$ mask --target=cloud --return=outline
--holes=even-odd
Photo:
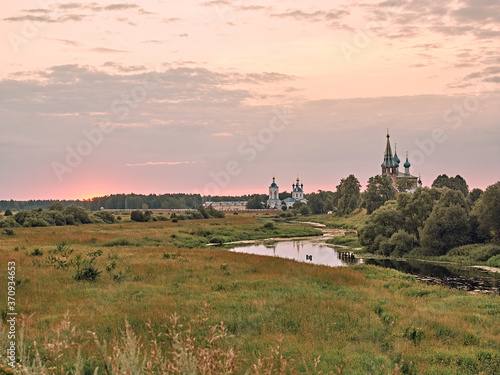
[[[122,10],[131,9],[140,8],[140,6],[136,4],[112,4],[107,6],[106,6],[102,9],[107,10]]]
[[[23,16],[17,16],[5,18],[3,19],[4,21],[15,22],[25,22],[25,21],[42,22],[50,23],[57,22],[54,19],[48,16],[38,16],[27,15]]]
[[[125,50],[121,50],[109,48],[99,47],[95,47],[97,48],[92,48],[87,51],[101,53],[126,53],[130,51]]]
[[[130,164],[126,164],[124,165],[128,167],[139,166],[150,166],[167,165],[171,166],[176,165],[180,165],[184,164],[186,165],[190,165],[198,163],[202,163],[204,162],[192,161],[180,161],[175,162],[150,162],[142,163]]]
[[[163,23],[172,23],[176,22],[181,21],[181,18],[162,18],[161,21]]]
[[[132,72],[145,71],[146,67],[142,65],[140,66],[124,66],[119,64],[115,62],[108,61],[102,65],[106,67],[111,67],[116,69],[118,71],[126,73]]]
[[[82,45],[82,44],[76,41],[63,39],[45,38],[45,39],[49,40],[56,41],[63,44],[74,47],[81,47]]]
[[[46,9],[26,9],[21,11],[24,11],[22,12],[33,13],[50,13],[50,10]]]
[[[77,14],[67,14],[56,18],[48,16],[33,16],[31,15],[19,16],[4,18],[5,21],[16,22],[32,21],[33,22],[56,23],[63,23],[68,21],[72,21],[79,22],[84,20],[88,16]]]

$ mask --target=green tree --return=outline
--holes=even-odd
[[[144,222],[145,220],[145,216],[143,212],[139,210],[135,210],[131,212],[131,220],[137,222]]]
[[[432,186],[433,187],[438,188],[449,187],[450,183],[449,181],[449,177],[445,174],[441,175],[440,175],[433,181]]]
[[[497,240],[500,240],[500,181],[489,186],[485,191],[480,199],[474,208],[474,212],[477,212],[480,225],[489,231],[493,231]]]
[[[249,199],[248,199],[246,207],[248,209],[261,209],[265,206],[264,205],[261,195],[255,194],[257,195],[251,195],[253,196]]]
[[[355,176],[351,174],[346,179],[342,178],[340,184],[336,187],[338,195],[338,211],[341,215],[345,215],[350,213],[355,210],[358,206],[359,201],[360,197],[360,190],[361,186],[359,180]]]
[[[445,174],[439,176],[433,181],[432,187],[441,188],[446,187],[450,189],[462,192],[464,196],[467,196],[469,192],[469,188],[465,180],[459,175],[450,178]]]
[[[445,190],[441,198],[435,206],[430,216],[426,221],[421,234],[421,244],[425,252],[429,255],[435,255],[437,256],[446,254],[450,249],[470,243],[470,232],[471,230],[469,217],[468,206],[463,195],[460,191]]]
[[[367,213],[370,214],[380,207],[384,205],[387,201],[396,199],[396,191],[393,185],[393,181],[389,176],[385,175],[378,175],[369,178],[367,188],[363,195],[363,206],[367,208]]]
[[[413,180],[406,178],[401,178],[400,180],[399,178],[396,184],[398,192],[405,192],[415,187],[415,185],[414,180]]]
[[[467,198],[467,202],[468,202],[470,207],[472,208],[481,197],[483,194],[483,190],[482,190],[478,188],[474,188],[468,195]]]
[[[10,209],[6,209],[4,213],[5,218],[6,217],[8,216],[12,216],[13,214],[11,210]]]
[[[55,202],[51,206],[50,205],[48,209],[54,211],[58,211],[62,212],[64,209],[64,205],[60,202]]]
[[[396,209],[396,205],[390,202],[389,202],[375,211],[369,216],[364,226],[358,231],[358,235],[361,245],[365,246],[370,252],[375,252],[379,250],[382,241],[387,241],[391,238],[393,234],[404,228],[404,216],[400,211]]]
[[[418,245],[418,241],[415,235],[409,234],[402,229],[392,235],[388,242],[391,249],[390,255],[398,257],[402,256],[409,252]]]
[[[411,194],[405,193],[399,193],[397,200],[397,209],[403,214],[405,222],[404,228],[407,233],[415,235],[418,239],[420,236],[420,231],[423,229],[425,222],[431,214],[434,207],[441,195],[441,190],[434,188],[417,188],[415,192]]]

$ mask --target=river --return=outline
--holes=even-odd
[[[500,274],[488,272],[480,269],[452,264],[431,262],[418,260],[370,259],[364,259],[358,256],[354,257],[346,247],[325,244],[326,239],[341,235],[343,231],[316,226],[324,232],[323,236],[317,237],[275,241],[260,241],[253,243],[233,243],[237,246],[229,251],[244,253],[285,258],[307,263],[337,267],[364,263],[387,268],[392,268],[405,273],[413,275],[419,280],[426,283],[444,285],[455,289],[459,289],[474,293],[486,293],[500,295]]]

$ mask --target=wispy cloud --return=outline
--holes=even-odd
[[[130,51],[125,50],[121,50],[109,48],[101,47],[95,47],[97,48],[92,48],[88,50],[89,52],[106,53],[125,53]]]
[[[204,161],[176,161],[174,162],[150,162],[142,163],[128,164],[124,164],[128,167],[141,166],[150,166],[167,165],[171,166],[178,165],[190,165],[198,163],[204,163]]]

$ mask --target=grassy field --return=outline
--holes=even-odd
[[[269,216],[241,214],[220,219],[143,223],[126,222],[110,225],[83,225],[75,227],[15,228],[15,235],[0,235],[0,258],[6,269],[7,261],[15,261],[17,269],[17,311],[23,318],[25,345],[35,363],[25,362],[26,373],[92,374],[97,366],[99,374],[113,373],[145,374],[166,373],[245,374],[318,374],[422,374],[495,374],[500,372],[500,300],[499,296],[475,295],[416,282],[412,277],[394,271],[363,265],[346,268],[332,268],[300,263],[289,260],[234,253],[219,247],[205,246],[212,236],[235,240],[239,239],[298,236],[316,234],[312,228],[282,224],[264,228]],[[95,281],[75,281],[75,266],[55,268],[50,259],[74,261],[79,253],[86,259],[94,257],[97,269],[102,272]],[[2,303],[2,330],[6,328],[6,304]],[[1,275],[1,285],[7,285],[7,271]],[[0,293],[2,301],[8,300],[4,286]]]

